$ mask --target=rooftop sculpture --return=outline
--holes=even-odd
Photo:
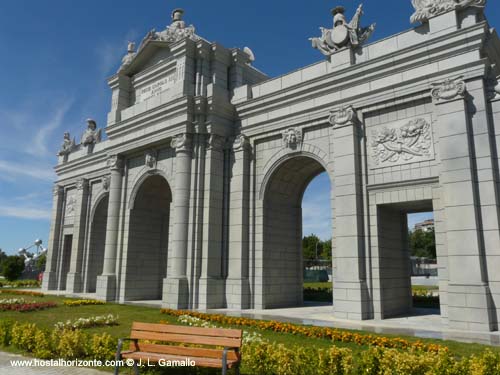
[[[431,18],[450,11],[455,10],[464,9],[468,7],[476,7],[483,8],[486,4],[486,0],[412,0],[412,3],[415,9],[415,12],[410,19],[412,23],[420,22],[425,23]]]
[[[335,52],[346,47],[355,48],[359,46],[369,38],[375,29],[376,23],[372,24],[368,27],[360,27],[360,20],[363,14],[362,3],[358,8],[352,20],[348,23],[345,17],[345,8],[341,6],[338,6],[332,9],[333,21],[333,28],[331,29],[320,27],[322,33],[321,37],[310,38],[313,48],[317,49],[326,56],[330,56]]]
[[[97,126],[95,120],[91,119],[87,119],[87,125],[88,123],[87,129],[84,133],[82,137],[81,144],[84,146],[88,146],[93,145],[100,142],[101,140],[101,129],[97,129]]]

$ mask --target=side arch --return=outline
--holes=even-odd
[[[276,170],[284,163],[288,160],[301,156],[308,157],[317,161],[324,169],[328,174],[331,182],[333,182],[333,170],[329,169],[330,162],[328,154],[318,147],[307,143],[302,145],[302,149],[299,151],[292,151],[285,149],[283,149],[274,154],[268,161],[264,167],[262,175],[263,177],[260,183],[259,194],[259,199],[263,200],[266,187],[269,183],[269,180]]]

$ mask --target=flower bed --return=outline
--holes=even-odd
[[[24,287],[31,287],[36,288],[41,286],[41,282],[37,280],[21,280],[11,281],[3,280],[1,281],[0,282],[0,287],[11,287],[15,288]]]
[[[110,315],[95,316],[87,318],[79,318],[75,320],[68,320],[65,322],[58,322],[53,326],[58,330],[63,330],[68,329],[72,330],[97,327],[118,325],[118,316]]]
[[[20,295],[34,296],[37,297],[43,297],[46,295],[40,292],[29,291],[19,290],[12,290],[8,289],[10,290],[0,290],[0,294]]]
[[[223,315],[208,314],[191,311],[176,310],[168,309],[161,309],[162,313],[172,316],[188,315],[202,319],[206,321],[235,326],[244,326],[277,332],[282,333],[288,333],[310,337],[329,339],[333,341],[386,348],[405,349],[415,350],[425,352],[432,352],[447,351],[449,348],[436,344],[426,344],[420,341],[411,342],[401,338],[390,338],[366,334],[362,334],[326,327],[304,326],[274,321],[265,321],[239,317],[234,317]]]
[[[94,300],[84,299],[82,300],[66,300],[62,303],[66,306],[74,307],[88,305],[104,305],[107,303],[106,302],[98,300]]]
[[[28,302],[24,303],[2,304],[0,304],[0,311],[12,311],[25,312],[36,311],[55,307],[58,305],[54,302]]]

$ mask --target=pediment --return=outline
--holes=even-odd
[[[122,70],[122,73],[129,76],[132,76],[148,68],[166,60],[171,59],[173,56],[170,46],[172,44],[164,41],[152,40],[147,42],[138,52],[130,64],[126,68]]]

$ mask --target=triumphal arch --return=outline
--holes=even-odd
[[[407,212],[434,211],[442,321],[456,329],[488,331],[497,330],[500,305],[499,157],[500,135],[500,40],[484,16],[485,0],[414,0],[413,28],[382,40],[371,42],[376,27],[360,8],[347,11],[340,6],[332,10],[333,22],[310,40],[322,61],[274,79],[253,67],[254,55],[250,49],[229,49],[205,39],[183,20],[183,10],[174,10],[171,25],[161,32],[150,31],[138,46],[131,42],[118,72],[108,80],[113,99],[105,128],[91,119],[77,138],[65,133],[57,164],[47,268],[42,285],[45,290],[64,290],[68,293],[95,293],[97,298],[110,301],[159,300],[170,308],[208,309],[212,308],[257,309],[302,305],[301,202],[305,186],[317,175],[326,171],[331,182],[334,288],[333,314],[342,320],[382,319],[405,313],[411,308],[406,216]]]

